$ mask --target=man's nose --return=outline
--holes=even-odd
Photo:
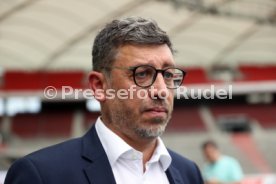
[[[161,73],[158,73],[156,77],[156,79],[153,84],[152,86],[153,86],[155,90],[154,91],[152,96],[156,98],[160,98],[164,97],[162,98],[166,97],[168,92],[169,92],[163,76]]]

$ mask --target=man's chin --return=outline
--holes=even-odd
[[[158,121],[158,125],[156,121],[154,125],[151,125],[146,127],[142,127],[136,128],[136,130],[135,131],[138,136],[142,138],[155,138],[160,136],[164,133],[166,126],[167,125],[163,123]]]
[[[166,125],[168,121],[168,117],[166,116],[155,116],[153,117],[146,117],[141,121],[143,122],[142,125],[146,127],[146,126],[150,126],[155,127]]]

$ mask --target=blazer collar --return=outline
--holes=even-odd
[[[95,126],[93,126],[84,136],[82,140],[82,157],[90,163],[85,169],[84,167],[84,171],[88,179],[91,184],[101,184],[105,183],[112,184],[116,184],[114,176],[106,154],[102,146],[96,131]]]
[[[167,169],[166,174],[168,178],[170,184],[184,184],[184,183],[181,176],[179,171],[171,164],[169,168]]]

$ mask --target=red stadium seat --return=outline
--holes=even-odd
[[[276,128],[276,113],[275,115],[276,109],[276,104],[256,104],[252,105],[242,104],[235,104],[231,105],[219,105],[213,106],[210,108],[215,118],[217,118],[224,115],[238,115],[242,114],[248,117],[253,120],[255,120],[264,128],[268,128],[266,129],[272,128]]]
[[[72,121],[73,117],[73,112],[70,111],[66,112],[44,112],[37,114],[19,114],[12,118],[12,127],[11,129],[12,133],[20,137],[28,138],[35,137],[69,137],[71,134]]]
[[[182,106],[175,108],[174,109],[171,121],[168,126],[167,130],[170,131],[176,132],[187,131],[185,132],[194,131],[205,131],[207,130],[205,126],[203,121],[200,116],[198,107],[197,106],[181,107]]]
[[[239,67],[239,69],[242,75],[242,79],[241,77],[238,81],[254,81],[271,80],[276,80],[276,66],[249,66],[243,65]]]
[[[64,86],[70,86],[73,88],[83,88],[83,82],[85,75],[83,71],[67,71],[69,72],[63,71],[34,71],[30,72],[22,71],[6,71],[4,74],[4,81],[3,85],[0,89],[7,90],[42,90],[46,87],[49,86],[53,86],[58,89],[61,89],[63,85]]]
[[[187,74],[184,80],[184,84],[201,84],[206,83],[210,80],[208,80],[206,72],[204,68],[184,68],[184,69],[187,73]]]

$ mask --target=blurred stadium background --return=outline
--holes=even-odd
[[[190,89],[196,88],[207,89],[213,84],[218,88],[225,88],[232,84],[232,99],[176,99],[173,117],[166,133],[163,138],[167,145],[194,161],[201,167],[204,161],[200,148],[201,143],[206,139],[211,138],[217,141],[223,153],[234,156],[239,159],[246,175],[244,184],[275,184],[276,162],[276,0],[116,0],[112,1],[104,0],[100,1],[92,0],[0,0],[0,184],[5,176],[6,171],[14,160],[40,148],[74,137],[81,136],[91,125],[99,114],[99,107],[95,101],[84,99],[80,94],[76,100],[73,96],[62,99],[61,92],[62,86],[70,86],[76,89],[85,89],[89,86],[86,77],[91,68],[91,50],[93,39],[100,28],[108,21],[115,18],[131,16],[139,16],[155,19],[162,28],[166,30],[171,37],[177,52],[175,59],[178,65],[189,73],[183,84]],[[47,99],[44,94],[44,89],[48,86],[52,86],[58,89],[57,96],[53,99]]]

